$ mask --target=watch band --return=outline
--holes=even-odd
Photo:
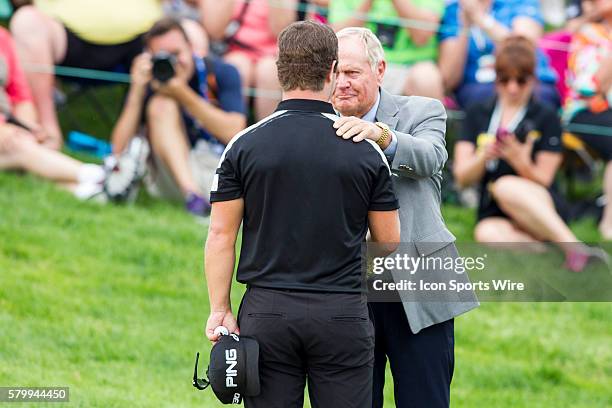
[[[390,131],[387,125],[383,124],[379,122],[376,122],[375,125],[382,129],[382,136],[375,143],[381,147],[382,147],[385,142],[390,136]]]

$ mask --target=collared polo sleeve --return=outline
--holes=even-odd
[[[239,147],[232,143],[230,143],[222,155],[214,176],[210,194],[210,202],[229,201],[243,197],[243,185],[239,168]]]

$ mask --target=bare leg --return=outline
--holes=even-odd
[[[608,162],[606,166],[604,176],[603,183],[604,187],[604,191],[607,202],[603,212],[603,216],[601,221],[599,225],[599,229],[602,236],[605,240],[612,240],[612,162]]]
[[[0,169],[17,169],[24,170],[49,180],[61,183],[77,183],[80,170],[84,164],[66,155],[36,143],[33,139],[22,137],[17,135],[12,137],[3,152],[0,152]]]
[[[62,142],[62,137],[53,99],[54,83],[53,65],[63,60],[66,53],[67,39],[63,26],[57,21],[39,11],[35,6],[22,6],[14,15],[10,23],[10,27],[15,40],[17,49],[33,93],[34,101],[38,111],[42,125],[49,137],[46,145],[55,149],[60,149]]]
[[[539,242],[536,238],[521,230],[517,227],[508,219],[501,217],[490,217],[482,220],[476,225],[474,233],[477,242],[490,243],[534,243]]]
[[[237,69],[240,75],[243,89],[248,88],[254,88],[254,68],[250,58],[246,54],[239,52],[231,52],[224,57],[225,61],[230,64],[234,65]],[[249,100],[249,93],[245,93],[245,100]]]
[[[280,100],[280,85],[278,81],[276,63],[274,57],[265,57],[258,61],[255,72],[255,80],[256,88],[263,93],[255,99],[255,107],[256,119],[260,120],[271,114],[274,111]]]
[[[190,149],[185,132],[178,105],[173,99],[155,94],[151,99],[147,108],[147,122],[149,130],[149,135],[153,151],[169,169],[177,184],[184,195],[190,192],[202,194],[194,179],[188,164],[189,155]]]
[[[539,239],[557,243],[565,251],[577,250],[581,247],[576,237],[555,210],[553,201],[548,191],[543,187],[531,181],[515,176],[504,176],[496,181],[492,187],[492,194],[501,209],[522,229],[531,235]]]
[[[426,61],[414,64],[410,69],[407,75],[404,91],[404,95],[412,95],[425,96],[442,100],[444,97],[444,90],[442,77],[438,67],[432,62]]]
[[[542,252],[546,250],[545,245],[535,238],[515,225],[509,219],[501,217],[490,217],[482,220],[475,226],[474,236],[476,241],[487,244],[495,244],[495,248],[503,248],[513,250],[535,252]]]

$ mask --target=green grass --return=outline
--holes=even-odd
[[[190,385],[195,351],[208,354],[209,346],[202,333],[208,313],[206,289],[203,277],[203,246],[206,230],[176,206],[145,198],[132,207],[77,202],[71,195],[32,177],[0,172],[0,386],[70,386],[72,407],[220,407],[210,391],[198,392]],[[610,303],[521,303],[490,303],[456,320],[456,367],[452,393],[452,407],[604,407],[612,405],[612,330]],[[470,241],[474,218],[470,211],[448,206],[444,212],[450,228],[461,241]],[[581,238],[592,242],[599,239],[593,223],[588,221],[572,226]],[[237,305],[243,289],[235,284],[232,301]],[[392,388],[387,388],[387,406],[392,406]]]

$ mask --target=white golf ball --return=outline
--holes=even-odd
[[[214,333],[216,335],[229,335],[229,332],[227,328],[223,326],[219,326],[215,328]]]

